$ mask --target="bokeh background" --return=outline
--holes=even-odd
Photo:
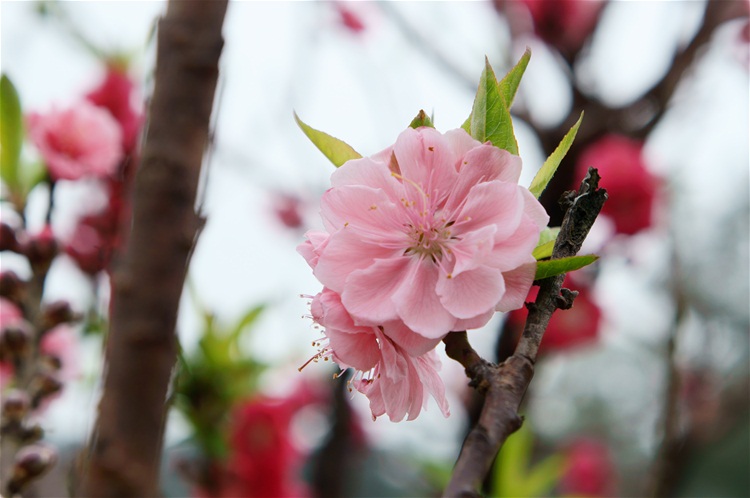
[[[333,168],[296,127],[292,113],[369,155],[389,146],[422,108],[443,132],[461,125],[469,113],[486,55],[501,76],[529,46],[533,54],[513,109],[526,185],[583,108],[587,111],[579,140],[546,202],[581,179],[579,163],[599,167],[617,208],[597,222],[585,251],[600,254],[601,260],[569,283],[586,295],[567,320],[559,319],[524,406],[529,431],[501,457],[487,490],[493,496],[642,496],[648,489],[648,476],[660,454],[666,406],[678,407],[672,429],[682,451],[668,456],[677,474],[668,481],[670,496],[742,496],[750,493],[749,372],[749,282],[750,172],[747,2],[605,2],[563,0],[534,2],[230,2],[224,29],[226,42],[200,204],[207,221],[193,256],[177,330],[187,362],[236,386],[214,400],[223,415],[213,434],[184,398],[170,416],[163,469],[166,496],[212,496],[327,495],[319,478],[333,466],[346,496],[434,496],[445,483],[476,405],[460,366],[444,359],[442,372],[453,414],[445,420],[433,404],[414,422],[372,421],[365,397],[344,392],[344,379],[330,380],[335,369],[319,362],[297,371],[316,351],[307,298],[321,287],[295,249],[306,229],[320,227],[316,206]],[[107,69],[101,54],[127,56],[127,72],[141,98],[147,102],[153,75],[156,18],[165,10],[165,2],[19,2],[1,1],[1,70],[16,84],[25,113],[73,104],[99,85]],[[109,286],[107,271],[85,273],[69,255],[60,255],[51,267],[44,300],[67,300],[88,319],[77,325],[66,351],[75,367],[61,394],[39,413],[49,441],[61,449],[61,463],[44,485],[48,493],[61,492],[66,469],[94,423]],[[55,237],[70,241],[81,219],[109,202],[98,181],[58,182],[52,221]],[[470,332],[470,341],[488,359],[501,358],[514,334],[514,319],[499,315],[483,329]],[[31,193],[26,214],[28,234],[43,228],[50,190],[42,184]],[[203,358],[199,342],[209,335],[224,338],[232,327],[240,331],[220,362]],[[29,276],[28,262],[4,250],[1,270]],[[211,387],[186,377],[184,396],[210,395]],[[28,143],[23,158],[32,163],[40,154]],[[5,202],[1,220],[14,220],[13,208]],[[717,3],[733,13],[715,13]]]

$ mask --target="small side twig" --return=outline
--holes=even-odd
[[[522,418],[518,413],[519,406],[533,376],[538,349],[544,332],[554,311],[571,307],[576,293],[561,289],[564,275],[560,275],[540,281],[540,288],[536,301],[528,304],[529,314],[522,337],[513,355],[501,364],[493,365],[482,359],[470,346],[465,332],[451,332],[444,340],[448,356],[460,362],[466,370],[472,386],[486,393],[486,399],[478,421],[466,438],[449,483],[444,492],[445,497],[479,497],[478,489],[491,467],[492,462],[506,439],[522,425]],[[607,198],[606,190],[598,188],[599,176],[595,168],[590,168],[577,193],[569,192],[562,199],[567,208],[564,220],[552,255],[553,259],[576,255]]]

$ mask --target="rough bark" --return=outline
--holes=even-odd
[[[88,451],[83,457],[78,494],[84,496],[157,496],[164,427],[168,409],[168,391],[177,353],[175,330],[177,311],[189,259],[202,223],[195,206],[201,166],[209,135],[209,125],[223,42],[221,31],[228,0],[169,1],[165,17],[159,21],[155,82],[141,164],[135,179],[132,226],[128,244],[114,272],[110,328],[107,339],[103,391],[96,424],[92,434]]]

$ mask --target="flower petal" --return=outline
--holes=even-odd
[[[358,231],[360,235],[376,242],[386,242],[394,238],[394,230],[397,234],[403,232],[397,205],[391,201],[383,190],[361,185],[352,185],[329,189],[323,196],[321,203],[321,215],[327,230],[331,233],[347,228]]]
[[[383,327],[384,334],[410,355],[414,357],[419,356],[434,349],[441,340],[440,338],[429,339],[411,330],[405,324],[400,321],[392,321],[384,324]]]
[[[506,291],[502,298],[497,304],[495,308],[497,311],[506,312],[512,310],[521,308],[524,304],[530,288],[534,280],[536,269],[536,263],[531,257],[531,261],[515,269],[502,274],[505,282]]]
[[[410,258],[409,266],[401,280],[401,284],[393,297],[398,315],[408,327],[425,337],[434,339],[442,337],[452,329],[456,319],[442,305],[435,291],[437,284],[439,271],[432,261],[420,259]]]
[[[437,292],[440,297],[440,302],[453,316],[463,319],[469,319],[485,313],[490,309],[494,308],[505,292],[505,284],[500,271],[486,266],[482,266],[463,272],[451,278],[442,275],[437,284]]]
[[[410,258],[400,256],[391,258],[377,260],[367,268],[352,272],[346,282],[346,286],[342,294],[342,301],[356,323],[360,324],[379,325],[397,318],[397,312],[393,295],[404,282],[408,282],[406,274]]]
[[[521,193],[522,189],[516,185],[497,181],[475,185],[470,191],[463,206],[456,214],[453,230],[456,236],[479,229],[488,225],[495,225],[497,228],[494,240],[499,241],[504,239],[514,232],[518,226],[524,213],[524,198]]]
[[[400,134],[394,146],[394,152],[402,173],[403,177],[419,185],[425,194],[430,195],[433,203],[439,203],[442,197],[446,196],[458,176],[455,165],[459,158],[451,149],[450,145],[438,131],[432,128],[423,127],[417,130],[409,128]]]

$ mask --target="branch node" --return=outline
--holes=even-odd
[[[571,308],[575,299],[579,293],[578,291],[572,291],[566,288],[562,288],[560,295],[557,296],[555,300],[555,304],[557,308],[563,310],[567,310]]]

